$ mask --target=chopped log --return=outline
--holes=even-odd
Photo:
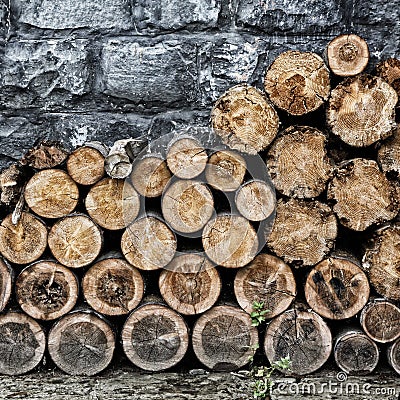
[[[107,315],[120,315],[127,314],[139,305],[144,293],[144,281],[139,271],[134,267],[122,259],[116,258],[108,258],[95,263],[86,273],[82,282],[82,288],[84,296],[87,302],[92,308],[100,313]]]
[[[393,130],[396,126],[395,121],[395,106],[398,100],[396,92],[392,87],[380,78],[365,74],[361,74],[351,78],[346,79],[332,90],[327,111],[327,122],[333,133],[339,137],[343,141],[351,146],[360,147],[368,146],[391,135]]]
[[[264,82],[265,90],[269,96],[270,100],[278,107],[293,115],[302,115],[315,110],[321,106],[328,98],[330,91],[330,82],[329,71],[322,58],[315,53],[295,51],[287,51],[279,55],[270,66],[267,71]]]
[[[313,198],[318,196],[326,189],[327,181],[331,178],[333,169],[333,162],[328,158],[326,149],[327,137],[318,129],[306,126],[291,126],[283,131],[280,135],[274,142],[269,151],[267,157],[268,170],[276,189],[286,196],[301,198]]]
[[[129,225],[138,216],[140,208],[140,201],[138,193],[135,190],[127,181],[116,179],[104,178],[93,186],[90,190],[85,200],[86,209],[90,216],[97,224],[106,229],[111,230],[117,230],[122,229]]]
[[[127,152],[127,144],[135,139],[121,139],[123,140],[118,140],[114,143],[104,161],[105,170],[108,176],[115,179],[125,179],[131,174],[132,170],[132,163],[130,158]]]
[[[0,253],[11,262],[17,264],[28,264],[40,258],[47,246],[47,229],[45,224],[33,215],[27,212],[23,212],[19,220],[15,226],[12,222],[12,214],[10,214],[4,219],[0,225]]]
[[[48,244],[51,251],[55,258],[62,264],[71,268],[80,268],[88,265],[94,261],[99,255],[103,245],[103,235],[100,229],[90,218],[83,214],[77,214],[65,217],[57,221],[52,227],[49,232],[48,239]]]
[[[329,67],[333,73],[339,76],[346,77],[357,75],[363,71],[367,65],[369,60],[369,51],[368,46],[364,39],[354,34],[346,34],[335,37],[328,45],[327,50],[327,58]]]
[[[398,125],[394,135],[385,140],[381,145],[378,151],[377,159],[379,164],[381,168],[384,172],[394,173],[398,178],[400,174],[400,125]]]
[[[211,113],[211,118],[212,126],[216,134],[221,137],[222,141],[232,149],[235,149],[246,153],[253,154],[265,149],[273,140],[278,132],[279,121],[279,117],[272,105],[261,91],[246,84],[241,84],[231,88],[220,97],[215,103]]]
[[[376,74],[380,77],[395,89],[400,98],[400,59],[390,58],[380,62],[376,67]]]
[[[130,361],[135,365],[145,370],[152,371],[161,371],[175,366],[185,355],[188,347],[189,337],[189,333],[186,323],[180,315],[174,311],[160,304],[145,304],[130,314],[122,330],[122,343],[124,351]]]
[[[62,265],[49,261],[40,261],[25,268],[19,275],[16,281],[15,288],[17,300],[23,311],[34,318],[47,321],[57,319],[72,310],[76,303],[79,293],[78,281],[74,274],[67,268]]]
[[[20,165],[16,164],[12,164],[12,165],[0,172],[0,204],[3,203],[7,205],[13,204],[17,203],[25,186],[26,176],[26,172]]]
[[[103,177],[105,172],[104,165],[104,156],[100,151],[90,146],[82,146],[74,151],[68,158],[67,163],[67,169],[68,173],[75,182],[82,185],[92,185],[99,181]]]
[[[13,280],[13,271],[8,263],[0,257],[0,313],[4,310],[8,303],[12,292]]]
[[[169,182],[171,178],[171,174],[164,159],[158,155],[150,154],[143,157],[135,161],[133,165],[133,169],[131,175],[131,181],[134,187],[142,196],[151,198],[161,196],[166,186]]]
[[[250,316],[239,308],[231,306],[218,306],[212,308],[200,317],[196,322],[193,329],[192,338],[193,349],[198,359],[207,367],[216,371],[231,371],[241,368],[249,362],[249,358],[254,354],[254,350],[258,343],[258,333],[256,327],[252,326]]]
[[[28,182],[25,189],[25,200],[30,209],[39,215],[45,218],[59,218],[67,215],[73,211],[78,203],[79,195],[79,191],[77,186],[67,173],[58,169],[48,169],[37,172]]]
[[[376,298],[370,300],[368,304],[363,309],[360,316],[360,322],[363,329],[370,338],[379,343],[388,343],[400,338],[400,308],[390,301],[383,298]]]
[[[356,158],[342,163],[335,171],[334,177],[328,187],[328,199],[335,201],[333,209],[338,217],[341,224],[355,231],[363,231],[373,224],[382,223],[392,219],[397,215],[398,209],[398,204],[396,192],[394,187],[380,170],[378,165],[375,161],[360,158]]]
[[[151,216],[147,216],[139,219],[130,225],[124,232],[121,239],[121,248],[124,256],[130,264],[142,270],[153,270],[165,267],[173,259],[177,246],[177,240],[175,234],[171,230],[161,219]]]
[[[363,258],[363,266],[368,271],[369,281],[378,294],[392,300],[400,301],[400,270],[398,266],[400,265],[400,255],[398,250],[400,247],[400,224],[384,226],[375,231],[374,235],[370,242]]]
[[[400,337],[399,339],[389,346],[387,352],[387,358],[389,363],[394,370],[400,375]]]
[[[214,200],[211,192],[207,185],[199,181],[191,180],[178,180],[171,184],[165,191],[162,197],[161,207],[164,219],[175,231],[186,234],[194,233],[200,231],[210,219],[214,212]]]
[[[292,303],[296,295],[296,284],[294,276],[289,266],[277,257],[267,254],[259,254],[249,265],[238,270],[234,282],[234,290],[236,298],[240,306],[249,314],[254,311],[253,306],[254,302],[262,302],[264,305],[264,309],[269,311],[264,316],[269,319],[274,317],[286,310]]]
[[[272,185],[265,181],[252,179],[243,184],[237,191],[235,197],[235,203],[238,210],[242,216],[251,221],[261,221],[270,217],[274,212],[276,208],[276,203],[275,190]]]
[[[205,174],[208,185],[209,184],[215,189],[227,192],[235,191],[242,184],[247,168],[245,159],[237,152],[226,150],[221,150],[215,152],[211,155],[207,164]]]
[[[188,136],[180,136],[180,137],[173,139],[168,145],[166,160],[169,168],[176,177],[183,179],[192,179],[201,174],[205,169],[208,159],[207,153],[203,145],[195,138]]]
[[[159,286],[161,295],[170,307],[182,314],[189,315],[199,314],[204,312],[211,308],[216,302],[220,294],[222,284],[219,274],[212,263],[204,256],[197,254],[182,254],[172,260],[172,262],[161,273],[159,279]]]
[[[279,200],[277,204],[276,216],[267,244],[279,257],[283,258],[286,262],[293,263],[298,266],[308,266],[317,264],[327,255],[334,245],[337,234],[337,225],[336,218],[330,207],[318,201],[308,201],[292,199],[288,200]]]
[[[367,277],[360,267],[351,261],[340,257],[332,256],[317,264],[310,272],[305,283],[305,296],[308,303],[313,310],[323,317],[335,320],[340,320],[349,318],[357,314],[364,307],[368,300],[370,292],[369,283]]]
[[[264,345],[264,351],[270,363],[278,361],[284,357],[289,357],[291,361],[291,369],[286,373],[296,376],[309,374],[319,369],[328,359],[332,350],[332,336],[329,327],[319,315],[311,311],[307,311],[292,309],[285,312],[271,321],[267,328]]]
[[[36,145],[25,154],[20,161],[21,164],[36,169],[40,170],[45,169],[54,168],[60,165],[67,159],[69,152],[64,148],[60,142],[48,141],[42,141]]]
[[[379,359],[379,349],[375,342],[372,340],[359,329],[347,328],[336,337],[334,347],[334,356],[336,364],[345,372],[352,375],[356,374],[361,375],[371,373],[377,366]]]
[[[115,346],[115,336],[113,331],[105,320],[93,312],[78,311],[68,314],[55,323],[51,329],[48,336],[48,349],[50,356],[59,369],[67,373],[73,375],[84,375],[89,376],[97,374],[106,368],[110,363],[112,359]]]
[[[202,234],[202,242],[206,254],[215,264],[230,268],[239,268],[244,266],[253,260],[257,253],[259,245],[257,234],[255,230],[249,222],[249,221],[242,217],[237,215],[222,214],[217,216],[210,221],[205,227]]]
[[[46,339],[44,331],[38,323],[28,316],[22,313],[12,312],[0,315],[0,374],[13,375],[23,374],[33,369],[39,364],[43,357],[46,345]]]

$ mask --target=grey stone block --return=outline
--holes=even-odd
[[[103,92],[109,95],[130,100],[135,103],[145,103],[150,106],[155,103],[168,104],[175,106],[186,106],[195,99],[197,86],[196,49],[192,44],[175,40],[162,41],[164,42],[122,40],[112,39],[105,44],[102,51],[101,63],[103,74]]]
[[[218,21],[218,17],[221,10],[220,0],[188,0],[184,1],[180,0],[133,0],[133,18],[136,29],[153,31],[162,30],[176,30],[182,28],[190,29],[193,27],[215,27]]]

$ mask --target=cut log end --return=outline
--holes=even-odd
[[[0,315],[0,373],[8,375],[17,375],[26,373],[33,369],[39,364],[43,357],[46,345],[46,340],[45,333],[37,322],[23,313],[10,312],[10,313]]]
[[[247,85],[237,85],[229,90],[218,99],[213,108],[211,114],[212,125],[217,135],[221,137],[224,143],[231,148],[247,153],[254,154],[266,148],[273,140],[278,132],[279,120],[277,113],[262,92],[255,88]]]
[[[276,218],[267,243],[270,248],[280,257],[286,261],[301,266],[307,266],[314,265],[321,261],[329,252],[333,247],[337,234],[337,225],[336,218],[329,206],[317,201],[308,201],[291,199],[287,201],[280,200],[277,205]]]
[[[27,314],[36,319],[45,320],[54,320],[71,311],[76,303],[79,294],[78,283],[77,279],[71,271],[63,266],[53,262],[40,261],[24,269],[18,277],[16,283],[16,292],[17,300],[21,307]]]
[[[247,264],[253,260],[257,253],[259,244],[256,232],[248,220],[240,216],[234,215],[219,215],[208,223],[203,230],[202,239],[204,249],[208,257],[216,264],[229,268],[238,268]]]
[[[327,181],[332,177],[333,164],[327,155],[326,146],[326,136],[317,129],[311,127],[301,126],[291,126],[283,131],[281,135],[276,139],[268,153],[267,158],[268,171],[277,190],[287,196],[301,198],[313,198],[318,196],[326,189]]]
[[[133,312],[128,318],[122,331],[122,342],[125,353],[130,361],[137,366],[145,370],[152,371],[161,371],[175,366],[184,356],[187,350],[189,340],[188,329],[182,317],[174,311],[164,306],[156,304],[146,304]]]
[[[348,35],[341,35],[333,39],[329,44],[327,50],[328,65],[334,74],[345,77],[357,75],[363,71],[367,65],[369,60],[369,53],[368,46],[364,39],[354,34]]]
[[[234,283],[234,289],[236,298],[240,306],[249,314],[254,311],[253,306],[254,302],[263,302],[264,308],[269,312],[264,316],[267,318],[272,318],[285,311],[293,301],[296,295],[296,283],[290,267],[278,258],[267,254],[260,254],[247,266],[239,270],[236,275]]]
[[[121,315],[126,314],[138,306],[143,296],[144,290],[144,282],[138,270],[123,260],[116,258],[110,258],[101,261],[93,265],[86,273],[82,283],[83,293],[88,304],[95,310],[106,315]]]
[[[388,349],[388,359],[389,363],[396,372],[400,375],[400,339],[397,339]]]
[[[329,71],[321,57],[314,53],[308,52],[292,51],[288,51],[279,55],[271,65],[267,71],[264,82],[264,87],[271,101],[278,107],[293,115],[302,115],[315,110],[321,106],[328,98],[330,91],[330,82]]]
[[[334,257],[330,257],[320,263],[310,271],[305,286],[305,291],[306,299],[311,308],[323,317],[336,320],[347,319],[357,314],[364,307],[368,300],[370,292],[368,278],[360,268],[352,262],[342,258]]]
[[[362,74],[351,78],[347,78],[332,91],[327,110],[327,122],[333,133],[346,143],[352,146],[359,147],[364,147],[372,144],[391,135],[396,126],[395,119],[395,108],[398,98],[395,90],[388,84],[379,77],[374,77],[366,74]]]
[[[142,270],[153,270],[165,267],[172,259],[175,253],[177,246],[177,240],[175,235],[171,230],[164,222],[157,218],[149,216],[139,219],[129,226],[124,232],[121,239],[121,248],[124,255],[128,262],[134,266]]]
[[[267,329],[265,338],[264,349],[266,355],[270,363],[276,362],[285,357],[289,357],[291,361],[291,368],[288,374],[297,376],[309,374],[319,369],[328,359],[332,350],[332,337],[329,328],[320,316],[313,312],[293,310],[289,310],[272,320]]]
[[[32,214],[23,211],[19,220],[15,226],[12,222],[12,214],[8,215],[2,222],[0,226],[0,253],[12,263],[21,264],[27,264],[37,260],[42,255],[46,248],[47,244],[47,229],[45,224]]]
[[[395,89],[400,98],[400,59],[390,58],[379,63],[376,68],[377,75],[380,77]]]
[[[48,348],[50,356],[56,365],[63,371],[72,375],[85,375],[89,376],[97,374],[106,368],[111,362],[115,346],[115,336],[109,325],[104,320],[92,313],[82,312],[72,312],[54,324],[49,333],[48,340]]]
[[[4,310],[7,305],[11,295],[12,291],[13,277],[11,267],[0,257],[0,313]]]
[[[161,294],[168,305],[175,310],[182,314],[189,315],[199,314],[205,312],[213,306],[219,297],[221,289],[221,280],[217,271],[209,260],[203,256],[196,254],[184,254],[175,258],[160,275],[159,282],[159,286]]]
[[[197,357],[206,367],[218,371],[231,371],[242,367],[249,362],[249,358],[253,355],[255,347],[258,343],[258,333],[256,328],[251,325],[251,319],[249,315],[238,308],[230,306],[217,306],[208,311],[197,320],[194,327],[192,337],[193,348]]]
[[[384,172],[394,173],[398,178],[400,175],[400,125],[398,125],[394,135],[385,140],[381,145],[378,151],[377,159],[380,166]]]
[[[41,142],[36,146],[29,150],[23,157],[20,162],[22,164],[39,170],[53,168],[57,167],[61,164],[66,160],[68,156],[68,152],[60,143],[56,142]]]

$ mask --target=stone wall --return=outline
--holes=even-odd
[[[278,54],[288,49],[311,50],[321,54],[329,41],[338,34],[351,32],[362,35],[369,43],[371,54],[370,71],[378,59],[400,56],[400,9],[396,1],[378,0],[104,0],[0,0],[0,169],[18,158],[38,139],[61,139],[70,147],[95,138],[109,144],[119,138],[144,134],[154,137],[188,123],[206,126],[212,104],[229,86],[245,81],[261,88],[265,69]]]

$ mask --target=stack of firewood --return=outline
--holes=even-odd
[[[213,140],[190,128],[146,146],[145,140],[129,139],[117,142],[111,150],[96,142],[86,144],[69,153],[58,143],[39,143],[16,164],[1,172],[0,279],[0,374],[21,374],[39,365],[46,351],[59,369],[71,374],[93,375],[105,369],[119,355],[119,341],[127,358],[139,368],[151,371],[165,370],[183,362],[190,346],[201,364],[213,370],[233,370],[246,366],[261,341],[260,351],[271,362],[290,356],[292,375],[304,375],[319,369],[331,356],[346,373],[368,373],[374,371],[379,359],[386,360],[400,374],[400,225],[397,220],[399,205],[400,135],[395,116],[400,80],[400,60],[390,59],[378,64],[375,76],[362,73],[369,60],[368,45],[356,35],[341,35],[329,43],[324,59],[311,52],[290,51],[280,54],[265,72],[264,92],[244,83],[230,89],[218,99],[211,113]],[[257,314],[267,318],[267,325],[256,326]]]

